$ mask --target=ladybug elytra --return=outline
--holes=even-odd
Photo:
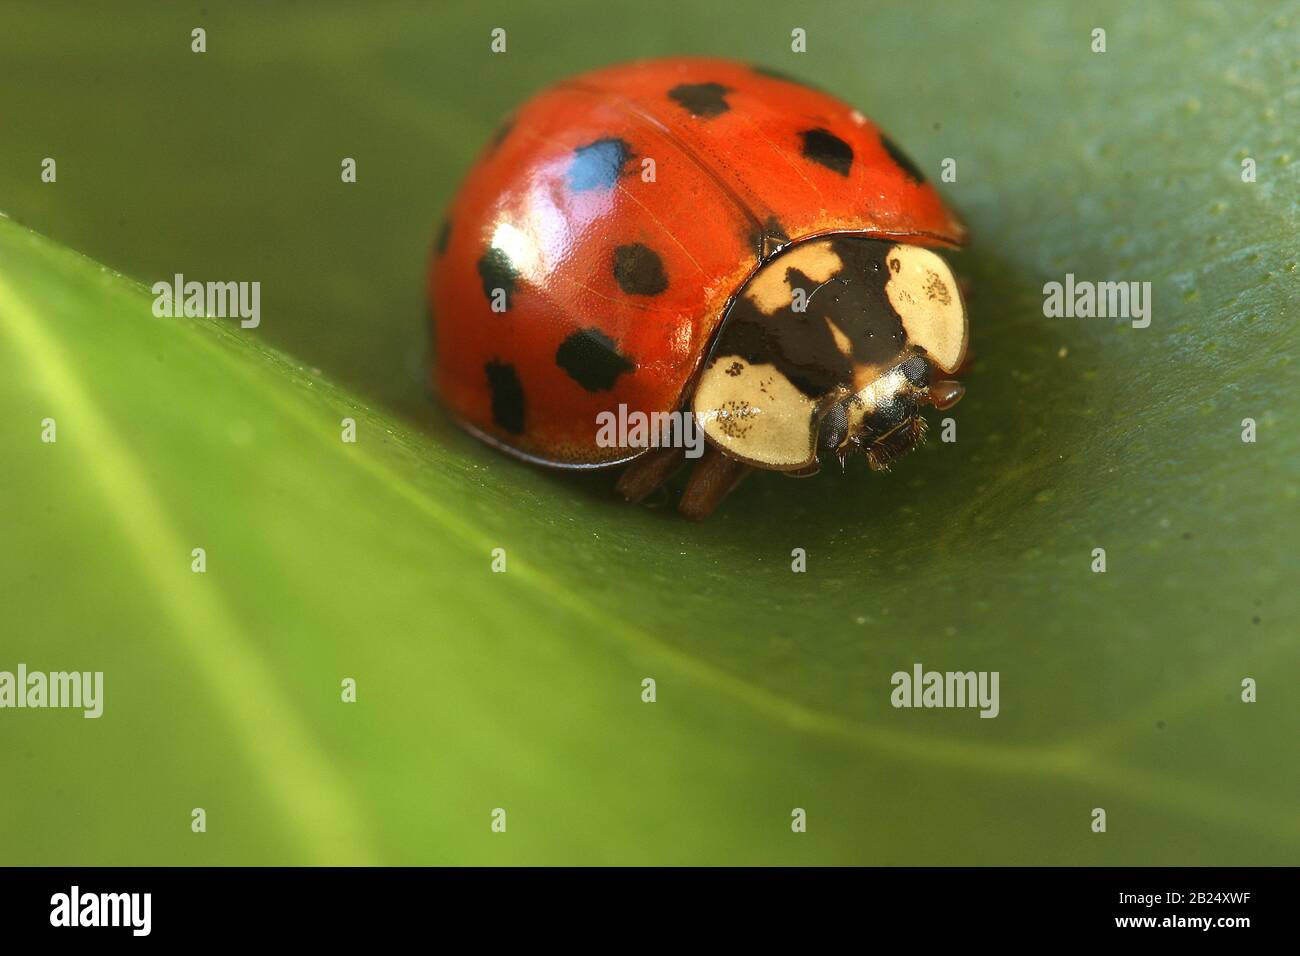
[[[599,416],[621,406],[644,413],[689,412],[708,441],[678,506],[688,517],[703,518],[752,469],[812,475],[822,454],[864,453],[873,469],[884,469],[924,437],[923,404],[947,409],[963,394],[954,376],[967,358],[968,322],[957,280],[935,248],[961,246],[966,230],[910,160],[864,116],[836,98],[769,71],[723,60],[682,58],[641,62],[595,71],[557,84],[525,104],[501,127],[462,186],[435,246],[430,277],[438,390],[461,424],[486,441],[527,460],[556,467],[587,468],[629,463],[618,487],[629,500],[641,500],[687,461],[681,448],[608,447],[596,440]]]

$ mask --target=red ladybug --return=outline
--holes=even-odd
[[[701,519],[754,467],[802,476],[817,471],[819,451],[842,456],[861,449],[874,469],[883,469],[924,437],[923,403],[948,408],[963,392],[952,378],[967,354],[968,325],[958,283],[932,247],[959,247],[965,230],[915,165],[867,118],[838,99],[773,72],[725,60],[680,58],[640,62],[591,72],[556,84],[519,108],[499,130],[464,183],[436,242],[430,277],[438,390],[457,418],[476,436],[523,459],[556,467],[589,468],[633,462],[618,484],[629,500],[640,500],[686,461],[684,449],[610,442],[600,427],[612,414],[667,423],[679,411],[708,438],[679,505],[682,513]]]

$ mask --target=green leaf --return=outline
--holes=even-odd
[[[502,12],[511,52],[493,59],[475,6],[418,16],[410,8],[212,11],[206,55],[189,53],[192,10],[153,11],[141,33],[123,15],[31,6],[0,38],[5,63],[32,82],[0,85],[0,110],[16,135],[0,172],[4,210],[59,242],[0,219],[0,433],[5,620],[0,669],[104,671],[104,717],[54,710],[0,710],[0,860],[10,863],[1292,863],[1300,846],[1295,564],[1297,167],[1293,133],[1296,5],[1146,10],[1115,4],[1065,11],[1037,4],[877,10],[822,4],[802,15],[810,53],[788,53],[789,14],[774,8],[618,13],[592,2],[563,18],[527,2]],[[553,475],[509,460],[457,431],[426,388],[423,261],[441,209],[500,115],[538,85],[602,62],[671,52],[725,54],[794,72],[863,105],[935,179],[942,158],[957,159],[958,181],[941,186],[971,224],[975,242],[954,264],[973,284],[974,367],[952,445],[935,440],[882,478],[859,466],[801,481],[755,475],[703,526],[613,500],[610,475]],[[172,277],[262,281],[263,326],[153,316],[148,289],[64,248],[77,248],[149,284]],[[1043,284],[1076,278],[1152,282],[1153,323],[1043,317]],[[1000,672],[1000,713],[891,707],[891,674],[925,668]],[[342,157],[358,158],[357,184],[339,182]],[[58,182],[39,182],[42,157],[58,159]],[[81,65],[70,73],[50,64],[55,46]],[[189,831],[193,807],[208,811],[208,833]],[[1090,832],[1092,808],[1107,809],[1108,833]],[[808,833],[790,832],[794,807],[808,810]],[[1258,703],[1240,701],[1244,677],[1259,681]],[[1096,25],[1107,29],[1107,53],[1088,49]],[[507,834],[490,832],[495,807],[508,811]],[[1242,419],[1258,421],[1258,442],[1241,442]],[[341,703],[340,681],[352,677],[359,700]],[[356,419],[357,443],[340,440],[343,418]],[[492,573],[492,549],[506,549],[507,572]],[[657,702],[641,702],[643,678],[657,681]],[[791,572],[793,548],[808,553],[807,572]],[[56,420],[57,443],[41,442],[43,419]],[[1257,182],[1241,181],[1243,158],[1257,161]]]

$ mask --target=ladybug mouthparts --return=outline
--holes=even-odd
[[[820,448],[837,456],[842,468],[848,455],[855,451],[864,452],[873,471],[887,471],[890,464],[924,441],[928,425],[921,413],[921,405],[930,400],[931,367],[924,357],[914,354],[860,391],[834,404],[822,419],[819,443]]]

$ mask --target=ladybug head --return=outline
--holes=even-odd
[[[707,436],[727,455],[753,466],[803,475],[817,471],[819,450],[835,454],[842,461],[855,450],[865,454],[873,470],[883,470],[925,438],[926,425],[921,406],[951,407],[962,394],[962,386],[941,376],[958,368],[966,351],[966,316],[955,278],[942,259],[928,249],[847,234],[820,238],[793,245],[760,268],[734,299],[693,398],[694,411]]]
[[[873,470],[887,470],[890,464],[921,442],[925,437],[927,425],[922,413],[922,405],[930,401],[931,364],[922,354],[914,353],[860,391],[832,404],[820,423],[819,449],[837,455],[842,465],[849,454],[855,451],[863,452]]]

